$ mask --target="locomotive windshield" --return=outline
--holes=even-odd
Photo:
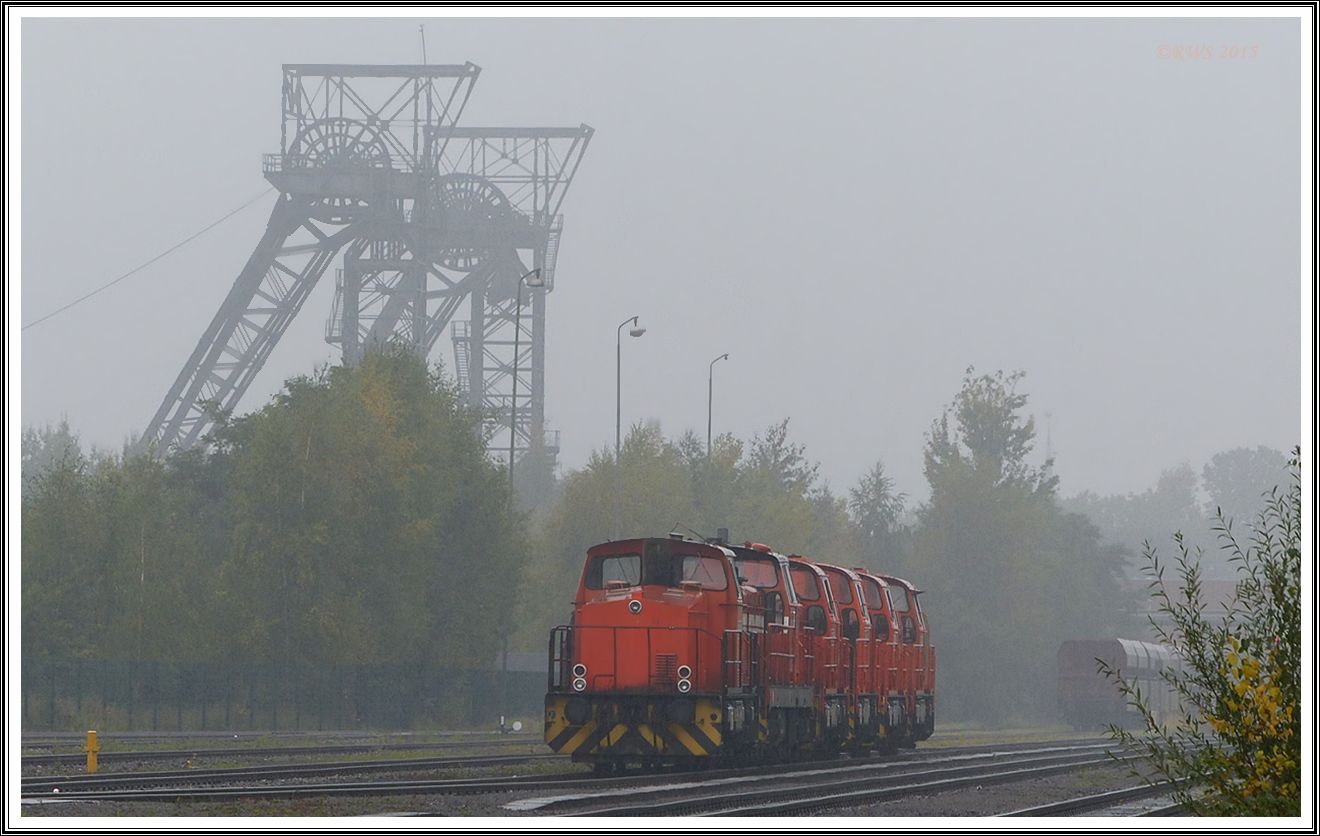
[[[684,582],[697,583],[705,590],[727,590],[728,581],[723,562],[717,558],[697,555],[676,555],[660,550],[649,550],[645,557],[637,554],[611,555],[599,555],[593,558],[588,565],[584,581],[586,588],[596,590],[607,588],[613,581],[629,587],[641,584],[680,587]]]
[[[595,557],[588,566],[586,577],[586,586],[590,589],[604,589],[612,582],[620,581],[629,586],[636,586],[641,580],[641,554],[625,554],[623,555],[608,555]]]
[[[681,582],[699,582],[704,590],[725,590],[728,584],[723,561],[710,557],[686,555],[673,557],[670,572],[674,566],[678,568]],[[671,581],[667,585],[673,586],[678,585]]]
[[[759,559],[747,558],[736,558],[735,563],[737,572],[742,582],[759,589],[776,588],[779,582],[779,576],[776,561],[772,558]]]

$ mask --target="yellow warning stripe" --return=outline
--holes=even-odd
[[[601,751],[612,747],[619,742],[628,731],[628,725],[621,723],[617,723],[592,751]]]
[[[544,733],[544,739],[546,744],[554,748],[554,741],[558,738],[571,726],[564,714],[565,705],[568,700],[562,699],[547,700],[546,710],[547,716]]]
[[[672,735],[687,749],[690,754],[700,756],[708,754],[705,749],[687,730],[683,725],[676,723],[669,723],[668,728]]]
[[[582,726],[580,730],[569,739],[559,751],[563,753],[573,753],[586,741],[596,729],[596,724],[594,720],[588,722]]]
[[[662,736],[658,735],[648,724],[643,724],[638,727],[639,733],[644,740],[651,745],[652,748],[661,753],[665,750],[665,742]]]

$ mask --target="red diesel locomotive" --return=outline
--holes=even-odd
[[[607,772],[627,765],[698,764],[721,758],[790,758],[810,753],[911,747],[934,732],[935,655],[917,589],[905,580],[779,554],[764,545],[705,542],[673,536],[607,542],[589,549],[569,625],[553,628],[550,639],[549,687],[545,702],[545,741],[551,748]]]

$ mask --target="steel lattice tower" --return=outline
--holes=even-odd
[[[191,448],[213,424],[215,413],[232,411],[315,284],[342,253],[326,338],[340,347],[344,364],[355,364],[369,346],[399,341],[427,357],[466,299],[470,299],[471,319],[453,323],[456,379],[469,403],[483,411],[485,435],[498,450],[513,418],[518,450],[558,451],[544,431],[544,333],[546,293],[552,289],[562,221],[559,208],[591,136],[592,128],[456,128],[480,69],[471,65],[285,65],[282,96],[281,152],[264,157],[264,175],[281,192],[260,242],[148,427],[143,439],[162,448]],[[540,267],[546,286],[524,290],[523,319],[515,324],[515,291],[521,275]],[[514,327],[522,328],[517,369],[513,357]],[[518,375],[518,404],[511,403],[514,374]]]

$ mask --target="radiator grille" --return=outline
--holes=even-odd
[[[660,653],[655,655],[652,674],[652,684],[657,687],[666,687],[671,686],[677,681],[677,655],[670,653]]]

